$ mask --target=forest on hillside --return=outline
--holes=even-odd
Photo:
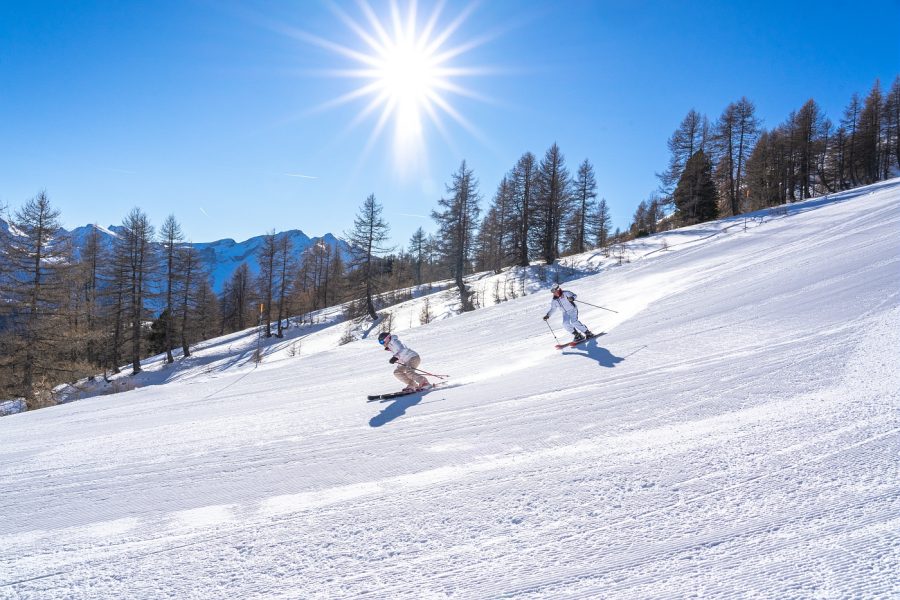
[[[188,357],[193,343],[257,325],[265,336],[281,336],[292,318],[337,304],[347,304],[347,317],[375,316],[387,301],[381,293],[448,279],[456,282],[462,310],[475,308],[464,279],[467,274],[542,261],[549,265],[561,257],[599,248],[607,252],[622,242],[673,228],[827,194],[887,179],[900,172],[900,75],[886,91],[877,80],[864,98],[854,93],[839,119],[833,122],[812,98],[771,129],[763,127],[753,103],[745,97],[731,103],[714,120],[691,109],[668,139],[669,162],[659,174],[659,188],[638,203],[628,228],[612,230],[612,217],[589,158],[570,168],[560,147],[554,143],[539,157],[529,151],[521,155],[487,198],[472,166],[463,159],[432,211],[435,231],[417,230],[404,248],[389,247],[390,229],[375,193],[365,198],[344,237],[353,251],[349,261],[333,246],[321,242],[298,254],[287,236],[270,231],[258,253],[259,273],[252,273],[246,263],[238,266],[220,293],[215,292],[195,248],[188,244],[175,216],[169,216],[157,229],[140,207],[126,215],[110,247],[95,229],[80,246],[59,236],[60,214],[43,191],[9,214],[10,229],[0,236],[0,399],[22,397],[30,409],[54,404],[52,389],[60,383],[128,368],[137,374],[145,357],[163,352],[171,363],[179,351]]]

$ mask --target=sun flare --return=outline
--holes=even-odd
[[[449,43],[472,10],[470,6],[443,28],[438,27],[443,5],[439,3],[423,24],[418,21],[416,2],[410,2],[403,16],[396,2],[391,2],[389,18],[384,22],[365,1],[361,0],[358,5],[366,19],[361,23],[336,7],[332,7],[336,15],[356,34],[364,46],[361,50],[312,36],[303,36],[308,40],[328,49],[355,63],[353,67],[330,70],[329,75],[361,81],[358,87],[327,103],[327,107],[362,101],[362,109],[347,127],[353,128],[367,121],[376,121],[365,150],[369,152],[390,122],[394,131],[392,141],[395,164],[400,170],[407,171],[427,158],[425,138],[430,124],[449,144],[450,136],[446,122],[446,117],[475,135],[480,135],[450,102],[453,95],[484,100],[458,82],[461,77],[485,74],[485,69],[458,66],[450,63],[486,40],[467,41],[453,47]]]

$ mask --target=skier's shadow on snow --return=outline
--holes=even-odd
[[[562,354],[576,355],[594,359],[603,367],[612,368],[626,359],[613,355],[609,350],[597,344],[596,339],[592,339],[587,342]]]
[[[370,419],[369,424],[372,427],[380,427],[404,415],[407,409],[421,402],[423,395],[420,393],[406,396],[402,396],[396,399],[379,413]]]

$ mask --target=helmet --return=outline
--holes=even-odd
[[[383,345],[385,343],[385,339],[389,337],[390,336],[389,332],[383,332],[379,334],[378,338],[378,342]]]
[[[551,287],[550,291],[555,294],[557,292],[561,290],[560,286],[558,283],[554,283]]]

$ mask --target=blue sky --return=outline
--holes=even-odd
[[[419,147],[397,157],[392,120],[371,143],[380,110],[352,125],[373,97],[322,107],[367,83],[360,78],[334,76],[331,71],[361,68],[361,63],[333,49],[338,46],[370,55],[374,52],[348,22],[367,32],[375,31],[359,2],[276,2],[16,2],[0,1],[0,202],[14,209],[45,188],[66,226],[118,224],[134,205],[143,208],[157,225],[173,212],[189,238],[199,242],[229,237],[241,240],[273,230],[301,229],[310,235],[346,232],[365,197],[372,192],[384,206],[395,243],[404,246],[415,228],[435,229],[428,215],[463,158],[474,169],[486,207],[500,180],[525,150],[541,156],[552,143],[559,143],[572,172],[585,157],[595,165],[600,195],[609,201],[616,226],[625,227],[639,202],[653,192],[667,160],[666,140],[691,107],[715,119],[729,102],[748,96],[766,126],[773,127],[812,96],[836,122],[853,91],[865,95],[878,77],[887,88],[900,71],[899,4],[896,0],[866,2],[864,10],[836,2],[766,2],[490,1],[445,3],[436,21],[435,35],[463,16],[440,48],[461,51],[443,64],[463,72],[446,78],[469,93],[441,92],[441,97],[467,126],[438,109],[441,127],[424,117]],[[391,31],[391,4],[369,1],[376,19]],[[417,3],[418,32],[435,10],[434,2]],[[398,13],[406,15],[410,4],[397,1]]]

